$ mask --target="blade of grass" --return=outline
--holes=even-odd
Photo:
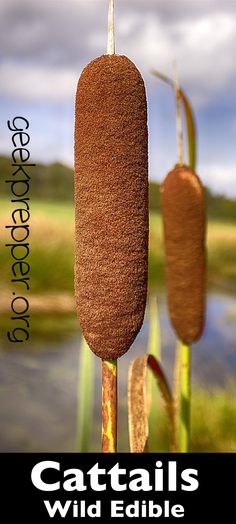
[[[78,385],[78,412],[77,421],[76,444],[76,451],[83,452],[88,452],[90,449],[93,421],[94,395],[94,370],[95,372],[94,361],[95,357],[84,338],[82,337],[79,356]]]
[[[157,360],[161,361],[161,348],[160,331],[160,327],[158,311],[158,307],[157,298],[155,294],[150,294],[149,303],[149,326],[148,349],[148,354],[155,356]]]
[[[161,359],[161,349],[160,328],[160,324],[159,320],[158,309],[157,296],[154,294],[150,294],[149,299],[149,326],[148,349],[148,354],[154,356],[160,363]],[[149,373],[147,379],[147,397],[149,417],[149,427],[150,435],[155,443],[155,433],[157,432],[158,422],[158,413],[157,404],[159,400],[156,394],[156,381],[155,377],[153,373]]]
[[[189,166],[194,170],[196,169],[197,155],[197,144],[196,129],[195,118],[193,110],[189,100],[181,88],[180,90],[180,94],[183,105],[187,132],[188,154],[188,158]]]
[[[176,428],[175,409],[174,400],[165,374],[162,367],[156,358],[149,354],[148,359],[148,366],[152,371],[156,379],[156,383],[163,399],[166,409],[166,411],[169,417],[170,427],[170,435],[171,439],[170,444],[170,451],[175,452],[177,451],[177,433]]]

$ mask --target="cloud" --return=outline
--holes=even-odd
[[[195,108],[200,132],[200,158],[199,171],[208,185],[214,190],[236,196],[235,170],[232,166],[235,153],[229,139],[232,143],[236,128],[235,108],[236,64],[235,60],[236,38],[236,2],[229,0],[148,0],[116,0],[116,41],[118,53],[128,55],[139,67],[144,77],[148,91],[150,140],[150,173],[161,180],[176,158],[176,145],[173,94],[150,74],[150,69],[156,68],[172,76],[172,60],[177,59],[180,80]],[[107,12],[108,0],[9,0],[0,0],[0,95],[4,95],[4,106],[2,111],[6,117],[14,111],[28,114],[34,124],[33,130],[35,158],[48,161],[58,158],[71,163],[73,159],[73,109],[76,84],[82,69],[88,61],[106,51]],[[1,150],[6,149],[8,143],[2,130],[1,135]]]
[[[53,103],[59,103],[74,97],[78,76],[78,72],[68,69],[51,69],[48,67],[38,66],[34,66],[27,64],[21,64],[8,61],[0,65],[1,89],[1,95],[15,98],[16,96],[20,100],[26,100],[30,102],[36,100],[45,101]],[[79,74],[81,69],[80,67]]]
[[[201,166],[200,172],[202,181],[216,193],[226,195],[230,198],[236,198],[236,166],[231,166],[216,164],[206,164]]]
[[[91,1],[70,0],[66,1],[43,0],[39,2],[23,0],[1,0],[0,13],[0,34],[1,54],[3,59],[27,62],[31,64],[42,64],[54,67],[76,67],[77,62],[89,54],[87,44],[89,34],[97,27],[103,27],[103,19],[106,20],[106,10],[99,9],[99,2],[94,5]],[[104,29],[104,42],[105,38],[105,24]]]
[[[171,67],[174,59],[177,59],[179,74],[181,81],[186,87],[192,100],[195,105],[204,105],[212,101],[225,89],[232,91],[232,80],[236,80],[236,71],[234,53],[236,42],[235,35],[236,15],[218,12],[203,16],[193,20],[176,20],[163,24],[159,15],[148,13],[139,18],[135,17],[132,24],[132,13],[126,19],[132,29],[128,34],[123,36],[122,43],[122,51],[129,50],[129,54],[137,63],[145,71],[155,68],[172,75]],[[117,25],[122,27],[123,21],[122,16]]]
[[[236,9],[233,2],[216,0],[193,1],[185,0],[134,0],[128,1],[119,0],[116,5],[116,24],[117,52],[129,55],[141,69],[150,87],[156,84],[148,73],[151,68],[156,67],[170,74],[173,59],[177,58],[180,77],[195,105],[205,105],[216,100],[222,90],[227,90],[228,96],[233,94],[232,83],[236,81],[235,46]],[[42,98],[51,97],[51,85],[60,79],[63,84],[68,80],[68,88],[62,87],[62,91],[70,96],[70,86],[76,73],[77,77],[82,67],[88,60],[106,51],[107,4],[109,0],[69,0],[65,1],[45,0],[38,2],[26,0],[2,0],[0,10],[0,45],[4,75],[4,92],[8,91],[10,96],[18,96],[18,87],[15,81],[11,87],[13,64],[18,74],[22,69],[22,76],[26,75],[28,86],[24,97],[28,97],[31,88],[31,97],[37,99],[42,92]],[[44,86],[35,89],[36,79],[44,77]],[[56,95],[60,101],[61,95],[58,90]],[[20,97],[24,94],[20,88]],[[7,70],[10,76],[7,80]]]

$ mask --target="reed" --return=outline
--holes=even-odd
[[[103,416],[102,433],[103,451],[116,451],[117,409],[116,360],[128,351],[142,325],[146,304],[148,257],[148,147],[146,94],[143,79],[134,64],[126,57],[115,54],[114,25],[114,0],[109,5],[108,38],[107,54],[92,61],[84,68],[78,83],[76,98],[75,123],[75,228],[76,232],[75,253],[75,291],[77,312],[83,334],[91,350],[102,360],[103,394],[102,412]],[[107,440],[108,428],[111,433]]]
[[[161,204],[163,217],[165,248],[168,306],[170,318],[179,340],[177,352],[175,379],[175,397],[176,418],[179,426],[179,450],[186,453],[189,449],[190,431],[190,416],[191,390],[190,386],[191,356],[190,344],[198,340],[203,332],[205,313],[206,274],[205,225],[205,201],[204,190],[200,180],[192,168],[184,164],[183,157],[183,141],[182,122],[180,104],[180,90],[176,70],[174,83],[176,102],[176,113],[178,148],[178,164],[168,173],[161,187]]]
[[[94,365],[94,356],[90,351],[83,336],[80,347],[78,378],[78,408],[75,450],[81,452],[88,452],[90,448],[93,423],[94,397],[94,376],[95,372]]]

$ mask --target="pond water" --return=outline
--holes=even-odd
[[[73,451],[74,447],[77,404],[78,365],[80,338],[79,332],[75,337],[61,343],[40,343],[32,352],[27,344],[27,349],[19,347],[12,349],[6,347],[1,349],[0,358],[0,451]],[[192,349],[192,372],[193,382],[210,389],[223,387],[231,381],[235,383],[236,369],[236,298],[233,296],[211,292],[208,298],[206,330],[202,338]],[[131,349],[119,362],[119,377],[121,424],[126,424],[126,394],[128,365],[132,358],[145,352],[147,347],[148,329],[148,318],[146,318],[143,327]],[[162,363],[171,382],[176,340],[168,320],[164,296],[159,298],[159,309],[162,345]],[[100,362],[95,356],[96,372],[95,418],[99,425],[100,409]],[[100,435],[98,430],[97,438],[99,447]]]

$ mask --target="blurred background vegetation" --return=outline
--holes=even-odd
[[[3,226],[11,224],[11,214],[14,208],[10,202],[9,185],[2,183],[1,202],[2,245],[0,255],[1,287],[0,303],[1,359],[0,370],[1,422],[0,451],[68,451],[73,449],[76,429],[78,362],[80,339],[79,325],[75,313],[73,290],[74,238],[73,170],[59,163],[46,165],[38,164],[32,171],[32,179],[30,191],[31,202],[30,237],[30,314],[31,336],[28,344],[11,344],[7,341],[6,332],[13,325],[10,317],[11,277],[11,262],[9,250],[4,247],[10,233]],[[205,336],[193,349],[193,401],[192,450],[197,451],[236,451],[236,416],[234,376],[236,371],[236,298],[236,200],[213,194],[206,188],[208,227],[208,252],[209,274],[208,281],[209,309]],[[162,232],[159,185],[150,181],[150,228],[149,293],[157,294],[161,326],[163,360],[170,380],[172,375],[175,344],[175,338],[168,320],[166,306]],[[146,351],[148,336],[148,310],[144,326],[131,351],[120,362],[120,450],[128,450],[126,392],[128,362],[135,356]],[[96,399],[94,407],[94,428],[91,447],[94,451],[100,449],[100,370],[96,357]],[[161,404],[157,399],[157,405],[160,413],[154,449],[166,451],[167,426]],[[2,180],[10,179],[12,171],[11,159],[1,156],[0,163]]]
[[[38,294],[56,292],[73,294],[73,278],[74,222],[73,191],[73,169],[59,163],[46,165],[40,164],[33,168],[32,180],[30,190],[31,206],[31,247],[30,256],[33,269],[31,273],[31,292]],[[206,187],[207,214],[208,218],[208,246],[209,284],[226,289],[236,290],[236,266],[235,262],[236,242],[236,200],[229,199],[222,195],[215,195]],[[164,270],[163,247],[160,213],[160,187],[157,182],[149,181],[150,231],[149,288],[157,288],[164,283]],[[10,197],[8,183],[2,186],[1,211],[1,220],[4,225],[11,222],[11,213],[14,208],[9,202]],[[4,179],[11,178],[12,168],[10,159],[6,157],[0,157],[0,170]],[[9,254],[6,249],[1,251],[1,272],[9,273]],[[7,277],[3,281],[3,287],[10,281]]]
[[[58,162],[46,165],[38,163],[33,170],[33,179],[31,187],[31,197],[34,202],[37,200],[63,202],[73,202],[73,170],[69,167]],[[216,195],[211,192],[210,189],[206,188],[207,209],[209,218],[223,220],[229,222],[236,222],[236,199],[230,199],[222,195]],[[151,212],[160,212],[160,201],[159,184],[150,180],[149,203]],[[11,159],[5,156],[0,156],[0,170],[3,179],[11,178],[12,170]],[[2,185],[1,191],[1,195],[9,197],[9,187]]]

